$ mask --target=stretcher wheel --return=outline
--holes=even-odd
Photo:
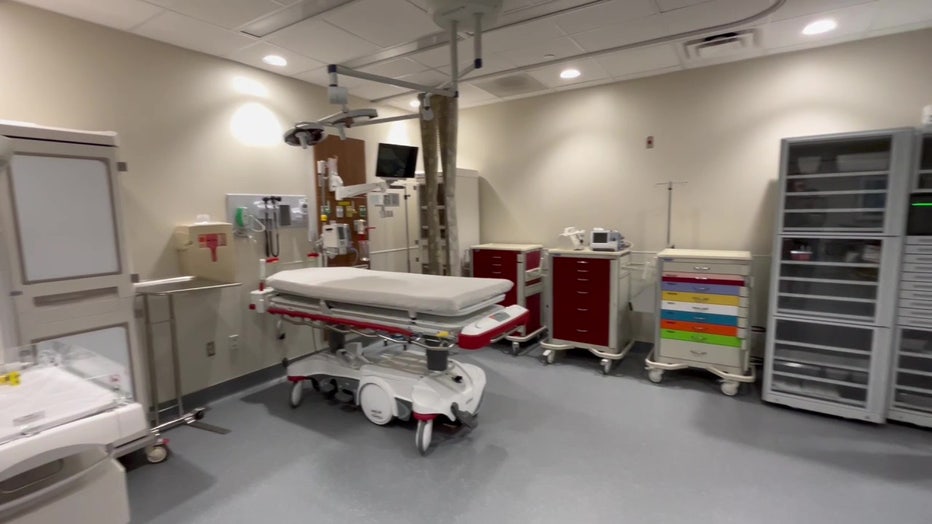
[[[169,455],[169,451],[166,445],[162,444],[155,444],[145,450],[146,460],[151,464],[157,464],[165,461]]]
[[[650,369],[648,375],[649,380],[654,383],[661,383],[663,376],[663,370],[659,369]]]
[[[613,362],[612,360],[603,358],[602,360],[601,358],[601,365],[603,374],[606,375],[610,374]]]
[[[553,364],[555,360],[555,351],[548,349],[542,353],[542,361],[546,364]]]
[[[293,408],[297,408],[301,404],[303,397],[303,381],[294,382],[290,392],[289,401],[289,405]]]
[[[511,350],[512,356],[518,356],[519,353],[521,348],[520,343],[513,341],[511,345]]]
[[[433,420],[427,421],[422,421],[418,421],[416,436],[416,446],[421,456],[426,455],[431,443],[432,436]]]
[[[394,398],[387,393],[383,388],[375,384],[366,384],[361,390],[359,394],[359,402],[364,414],[369,421],[377,425],[382,426],[388,424],[393,418],[393,406],[395,402]]]
[[[726,381],[722,381],[721,388],[722,393],[728,396],[735,396],[739,389],[740,384],[735,381]]]

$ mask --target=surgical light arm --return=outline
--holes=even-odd
[[[344,186],[342,178],[338,174],[332,173],[329,177],[329,189],[333,191],[337,200],[343,200],[363,195],[367,193],[374,192],[380,193],[387,191],[388,185],[383,181],[373,182],[375,183],[360,184],[349,186]]]

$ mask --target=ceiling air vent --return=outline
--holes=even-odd
[[[758,49],[759,36],[757,31],[752,29],[724,33],[684,42],[683,47],[686,58],[690,60],[711,59],[743,54]]]
[[[487,80],[488,81],[475,82],[476,86],[498,97],[507,97],[545,90],[548,88],[535,78],[525,73],[519,73]]]

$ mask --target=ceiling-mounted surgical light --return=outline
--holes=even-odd
[[[279,67],[283,67],[288,64],[287,60],[283,57],[279,55],[268,55],[263,57],[262,61],[266,64]]]
[[[421,105],[419,100],[418,99],[414,99],[409,102],[409,106],[413,108],[419,108],[420,106]]]
[[[825,33],[833,30],[837,28],[837,22],[833,19],[821,19],[810,23],[802,30],[802,34],[809,36]]]
[[[581,72],[577,69],[571,68],[563,70],[560,74],[560,79],[573,79],[581,76]]]

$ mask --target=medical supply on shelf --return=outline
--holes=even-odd
[[[598,227],[592,229],[589,234],[589,249],[597,251],[619,251],[630,245],[624,240],[624,236],[616,230],[606,230]]]
[[[665,371],[690,367],[708,370],[723,379],[721,391],[730,396],[737,394],[740,383],[755,381],[755,373],[749,362],[751,271],[751,254],[746,251],[719,251],[676,249],[665,249],[658,254],[661,278],[657,288],[656,343],[646,361],[650,381],[660,383]]]
[[[343,394],[361,407],[365,416],[376,425],[384,425],[396,418],[406,420],[413,418],[418,422],[415,443],[420,453],[425,454],[430,445],[434,420],[441,415],[470,427],[474,426],[486,383],[485,373],[477,366],[448,359],[449,350],[458,347],[468,350],[480,349],[527,322],[528,312],[524,307],[498,305],[512,285],[502,279],[484,279],[375,271],[353,268],[332,267],[283,271],[265,279],[265,286],[251,293],[251,310],[281,316],[284,321],[329,330],[327,350],[315,351],[288,364],[286,374],[293,385],[290,397],[292,408],[300,404],[306,380],[316,389]],[[347,333],[378,341],[366,349],[359,343],[346,343]]]
[[[564,229],[563,233],[560,234],[560,237],[568,237],[571,241],[573,246],[573,250],[581,250],[585,249],[586,231],[582,229],[579,229],[573,226],[569,226]]]
[[[472,276],[480,278],[499,278],[511,281],[514,285],[500,304],[505,306],[516,304],[526,308],[529,312],[528,323],[506,337],[512,344],[511,348],[514,355],[519,354],[520,344],[534,339],[546,332],[542,320],[542,296],[544,287],[542,272],[543,247],[538,244],[491,244],[475,245],[471,248]]]
[[[174,232],[175,246],[178,251],[182,274],[220,282],[231,282],[235,280],[235,265],[234,248],[232,244],[233,230],[233,224],[221,222],[206,222],[178,226]]]
[[[21,384],[21,374],[17,371],[12,371],[12,372],[0,374],[0,385],[17,386]]]
[[[322,238],[324,250],[331,255],[343,255],[347,253],[350,248],[351,238],[350,230],[348,224],[338,223],[324,224]]]
[[[603,373],[609,374],[614,364],[626,356],[634,342],[631,335],[629,306],[630,298],[630,249],[615,252],[583,250],[550,249],[547,253],[549,258],[549,269],[547,277],[546,324],[549,339],[540,345],[544,348],[542,359],[547,364],[553,363],[557,352],[577,348],[585,349],[599,357]]]

